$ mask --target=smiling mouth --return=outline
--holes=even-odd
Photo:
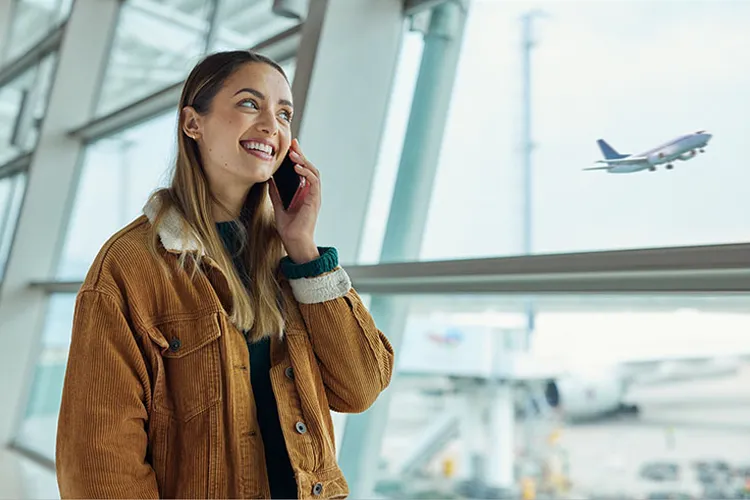
[[[255,141],[240,141],[240,144],[246,152],[263,159],[272,160],[275,156],[275,148],[270,145]]]

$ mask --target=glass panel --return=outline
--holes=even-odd
[[[273,0],[220,0],[210,50],[215,51],[238,49],[248,49],[263,41],[268,39],[298,24],[297,20],[285,18],[275,15],[272,11]]]
[[[57,26],[67,18],[70,12],[73,0],[16,0],[13,13],[13,19],[10,32],[9,44],[7,50],[6,59],[11,59],[23,53],[39,42]]]
[[[377,264],[380,260],[381,250],[389,215],[404,140],[417,78],[419,71],[419,64],[414,64],[420,60],[424,44],[421,32],[409,31],[405,34],[395,78],[387,116],[386,131],[381,140],[381,146],[364,228],[362,232],[362,241],[358,260],[358,264]]]
[[[13,176],[0,179],[0,282],[4,274],[6,265],[14,235],[25,191],[26,179],[26,174],[19,174]]]
[[[56,54],[44,58],[41,63],[29,69],[0,89],[0,165],[23,153],[31,151],[36,144],[40,127],[45,114],[56,64]]]
[[[46,319],[41,341],[41,345],[25,414],[16,438],[18,444],[47,458],[54,460],[57,423],[71,333],[76,294],[57,294],[50,297]]]
[[[174,159],[175,147],[176,113],[169,112],[144,123],[107,138],[94,142],[87,148],[80,181],[58,272],[58,278],[75,280],[83,278],[95,256],[108,238],[142,213],[142,209],[148,197],[155,189],[168,183],[168,172]]]
[[[212,2],[197,0],[127,0],[123,5],[114,41],[111,60],[106,72],[97,110],[97,115],[104,115],[183,80],[205,52],[207,43],[211,51],[238,49],[248,49],[298,23],[275,15],[271,11],[272,0],[241,1],[237,0],[219,0],[213,30],[208,30],[213,11]],[[206,40],[211,33],[211,41]]]
[[[460,57],[446,122],[426,125],[446,128],[441,145],[424,145],[441,151],[420,256],[424,260],[501,256],[525,253],[524,232],[530,231],[530,253],[547,253],[743,242],[750,232],[750,199],[745,195],[750,173],[744,163],[747,129],[745,118],[750,112],[750,61],[727,64],[721,55],[741,53],[750,42],[750,2],[687,2],[676,10],[671,2],[539,2],[545,11],[533,18],[533,44],[524,44],[522,16],[532,10],[534,3],[473,1],[470,6]],[[618,152],[648,157],[636,165],[657,169],[616,175],[601,171],[582,171],[605,157],[596,142],[602,137]],[[524,88],[530,89],[532,153],[530,195],[524,195]],[[386,129],[382,148],[392,148],[404,138],[402,129]],[[404,55],[415,72],[420,65],[421,55],[404,46]],[[395,107],[408,107],[410,97],[395,89]],[[530,83],[525,84],[522,61],[527,53],[531,59]],[[700,146],[702,129],[715,136],[705,148]],[[437,58],[444,38],[437,36],[433,56]],[[525,221],[523,206],[529,200],[531,217]]]
[[[102,115],[136,101],[184,79],[205,49],[211,3],[206,1],[154,0],[127,0],[122,7],[114,39],[110,60],[104,79],[102,91],[96,113]]]
[[[691,498],[739,498],[749,476],[748,461],[750,401],[746,389],[750,380],[750,296],[568,296],[521,297],[460,295],[456,296],[398,296],[391,300],[408,302],[404,340],[397,353],[397,369],[389,390],[392,397],[377,474],[377,493],[390,498],[522,498],[572,498],[655,498],[659,492],[691,494]],[[517,348],[525,337],[529,299],[536,311],[530,351]]]

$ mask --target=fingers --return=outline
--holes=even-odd
[[[297,164],[295,167],[295,171],[305,179],[309,187],[309,194],[314,197],[319,196],[320,194],[320,180],[316,173],[313,169],[306,165]]]
[[[297,139],[294,139],[292,143],[290,154],[291,159],[295,162],[299,164],[303,165],[312,170],[317,177],[320,178],[320,173],[318,169],[314,165],[314,164],[307,159],[302,152]]]
[[[314,201],[320,199],[321,191],[320,172],[303,154],[298,140],[294,139],[290,147],[290,158],[296,163],[295,170],[303,179],[307,183],[307,187],[304,188],[307,192],[304,197]]]

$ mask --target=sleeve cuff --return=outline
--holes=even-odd
[[[337,269],[329,273],[311,278],[290,279],[289,282],[296,300],[301,304],[316,304],[332,300],[343,297],[348,293],[352,286],[350,278],[343,268],[339,267]]]
[[[305,278],[313,278],[335,271],[339,264],[338,259],[338,254],[336,248],[330,247],[318,247],[320,257],[312,261],[301,264],[296,264],[287,256],[282,258],[280,264],[283,275],[290,281]]]

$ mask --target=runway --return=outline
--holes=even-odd
[[[723,460],[733,465],[750,465],[750,368],[745,368],[736,376],[723,379],[696,381],[631,390],[628,400],[639,405],[641,411],[638,416],[567,427],[562,434],[561,443],[568,453],[571,479],[577,491],[622,498],[626,496],[643,498],[646,493],[657,491],[682,491],[700,498],[702,490],[692,466],[695,461]],[[652,482],[638,477],[641,465],[651,461],[668,461],[680,464],[682,472],[678,481]]]

